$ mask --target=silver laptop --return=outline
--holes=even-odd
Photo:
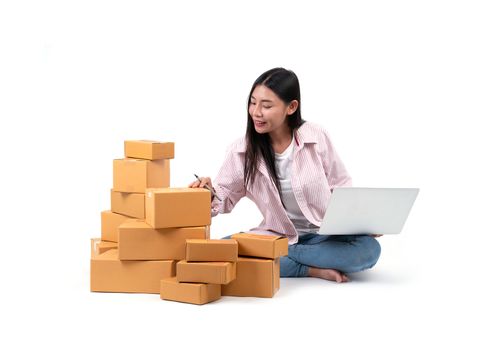
[[[419,191],[419,188],[370,188],[348,187],[342,187],[334,189],[320,229],[318,233],[329,235],[364,234],[396,234],[400,233],[403,227]]]

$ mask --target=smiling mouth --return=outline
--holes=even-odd
[[[258,126],[262,126],[266,124],[266,122],[262,122],[260,121],[254,120],[254,123]]]

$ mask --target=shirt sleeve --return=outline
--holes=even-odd
[[[336,187],[347,187],[352,186],[352,179],[346,169],[336,150],[333,145],[327,132],[323,129],[325,138],[325,156],[323,160],[324,162],[324,168],[327,179],[332,190]]]
[[[227,151],[224,161],[214,181],[214,188],[217,195],[212,199],[211,212],[212,218],[220,213],[229,213],[243,196],[245,196],[246,192],[244,184],[243,163],[242,154],[233,151],[231,145],[227,150]]]

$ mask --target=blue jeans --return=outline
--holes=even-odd
[[[288,256],[280,257],[280,277],[304,277],[308,276],[309,267],[326,268],[334,269],[346,273],[358,272],[373,267],[378,260],[382,249],[376,239],[368,235],[337,235],[331,236],[321,235],[314,233],[308,233],[300,236],[297,243],[289,246],[289,251]]]
[[[358,272],[373,267],[378,260],[382,249],[376,239],[368,235],[341,235],[331,236],[321,235],[314,233],[308,233],[300,236],[297,243],[289,246],[288,256],[280,257],[280,277],[307,277],[308,273],[309,267],[326,268],[338,270],[344,273]]]

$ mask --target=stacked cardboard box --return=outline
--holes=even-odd
[[[228,284],[222,287],[222,295],[237,296],[273,297],[280,287],[280,257],[288,254],[288,240],[283,237],[267,235],[261,235],[246,233],[239,233],[231,236],[238,242],[238,252],[239,256],[237,262],[236,279]]]
[[[176,266],[176,278],[169,278],[161,281],[161,298],[163,299],[198,304],[204,304],[219,299],[222,295],[248,297],[273,297],[279,288],[280,268],[279,258],[288,254],[288,239],[276,236],[241,233],[233,235],[230,240],[187,240],[186,247],[186,260],[179,261]]]
[[[169,162],[174,156],[174,144],[149,141],[125,141],[125,158],[113,160],[113,187],[111,191],[111,210],[101,212],[102,225],[101,238],[92,239],[91,270],[91,290],[101,292],[157,293],[163,299],[198,304],[203,304],[219,299],[223,295],[261,297],[273,297],[279,288],[279,258],[288,253],[288,242],[286,238],[245,233],[235,234],[228,240],[211,240],[209,230],[211,219],[211,195],[208,190],[199,188],[170,188]]]
[[[220,299],[222,285],[228,284],[236,278],[236,263],[238,255],[237,241],[233,240],[214,240],[188,239],[186,242],[186,259],[179,261],[176,265],[176,278],[162,279],[160,294],[161,299],[177,301],[202,305],[203,304]]]
[[[149,141],[125,141],[125,158],[113,160],[113,187],[111,191],[111,209],[101,212],[101,239],[92,239],[91,272],[91,290],[102,292],[160,293],[160,279],[175,276],[176,262],[185,258],[185,244],[187,238],[205,238],[209,237],[210,211],[210,194],[204,204],[201,196],[207,190],[171,189],[171,194],[186,193],[185,206],[200,215],[200,220],[179,220],[173,226],[157,227],[146,222],[146,212],[150,212],[154,220],[161,221],[160,217],[165,215],[151,201],[146,201],[147,193],[157,193],[170,186],[170,159],[174,158],[174,144]],[[208,210],[208,219],[201,219]],[[197,197],[197,203],[192,202]]]

